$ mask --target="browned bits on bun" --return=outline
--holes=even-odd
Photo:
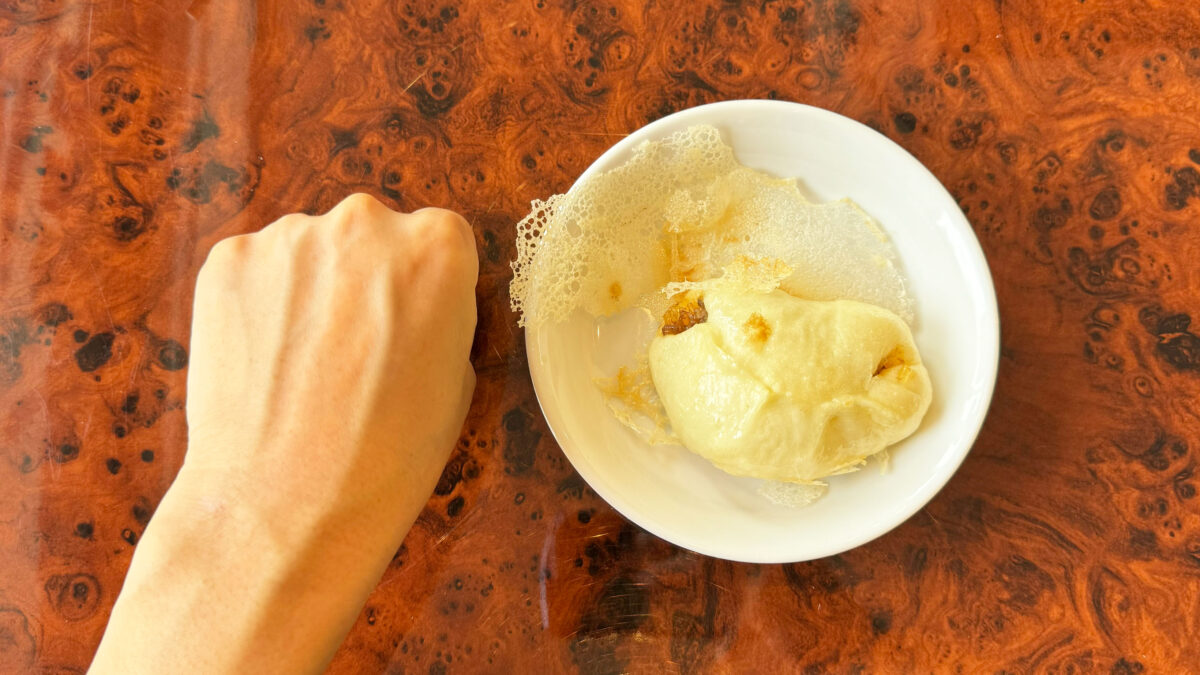
[[[703,295],[695,292],[682,292],[673,296],[671,306],[667,308],[663,316],[663,323],[660,331],[662,335],[676,335],[685,331],[698,324],[703,323],[709,318],[703,302]]]
[[[758,349],[762,348],[770,337],[772,333],[772,328],[761,314],[755,312],[750,314],[746,321],[742,327],[742,331],[750,345]]]

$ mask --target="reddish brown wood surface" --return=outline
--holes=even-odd
[[[0,671],[80,672],[89,662],[137,541],[185,453],[185,383],[192,284],[209,247],[223,236],[252,231],[287,211],[321,212],[350,191],[368,191],[401,210],[437,204],[462,211],[473,224],[481,251],[479,389],[465,434],[440,487],[335,659],[334,672],[1112,672],[1195,672],[1200,661],[1200,525],[1195,468],[1200,445],[1200,335],[1190,329],[1190,313],[1200,308],[1200,7],[1191,2],[1096,0],[1034,4],[1010,1],[769,0],[679,3],[612,0],[489,2],[309,2],[1,0],[0,5]],[[675,548],[627,523],[587,489],[553,442],[537,407],[506,292],[514,226],[532,199],[563,190],[608,144],[652,119],[694,104],[749,96],[805,101],[859,119],[895,139],[925,163],[961,201],[993,267],[1004,329],[1000,377],[989,421],[961,471],[930,505],[893,533],[844,555],[803,564],[756,566],[707,559]]]

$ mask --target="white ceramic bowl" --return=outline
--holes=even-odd
[[[685,110],[644,126],[607,150],[578,180],[623,164],[635,146],[699,123],[717,127],[742,164],[783,177],[796,177],[808,196],[822,202],[848,196],[872,216],[891,237],[916,301],[917,319],[914,336],[933,381],[934,402],[917,433],[891,449],[890,467],[885,473],[873,462],[858,472],[831,478],[828,493],[809,507],[794,509],[774,505],[756,493],[758,480],[730,476],[681,447],[649,447],[615,419],[592,381],[599,368],[610,372],[630,354],[637,338],[619,322],[615,325],[578,315],[572,321],[527,332],[527,350],[533,384],[551,430],[570,461],[590,486],[624,516],[663,539],[700,553],[725,559],[764,563],[801,561],[837,554],[877,538],[909,518],[943,487],[964,459],[982,425],[992,394],[998,365],[999,325],[994,289],[980,245],[953,198],[927,169],[895,143],[860,123],[828,111],[800,104],[756,100],[716,103]]]

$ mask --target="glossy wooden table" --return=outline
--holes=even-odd
[[[1195,474],[1200,433],[1200,335],[1189,326],[1200,295],[1200,6],[1190,2],[1018,1],[784,0],[670,3],[534,0],[515,2],[274,2],[9,0],[0,8],[0,671],[81,672],[89,662],[139,537],[182,459],[186,444],[184,409],[192,284],[209,247],[224,236],[255,230],[287,211],[321,212],[351,191],[369,191],[400,210],[436,204],[460,210],[473,223],[481,253],[480,325],[474,358],[481,379],[467,429],[435,495],[334,661],[334,672],[937,672],[1174,673],[1200,670],[1200,517]],[[514,225],[534,199],[564,190],[591,160],[626,132],[674,110],[714,100],[758,97],[805,101],[861,120],[901,143],[942,179],[967,213],[993,268],[1003,322],[1003,358],[991,416],[962,470],[931,504],[896,531],[847,554],[803,564],[757,566],[708,559],[673,547],[631,525],[590,492],[559,451],[539,412],[506,293]]]

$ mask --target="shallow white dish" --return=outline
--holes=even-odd
[[[633,321],[610,323],[577,314],[571,321],[526,332],[527,352],[533,384],[551,430],[567,457],[590,486],[624,516],[665,540],[706,555],[732,560],[766,563],[801,561],[837,554],[881,536],[914,514],[946,484],[969,450],[983,422],[991,398],[998,365],[999,327],[995,293],[985,259],[969,224],[948,192],[916,159],[886,137],[857,122],[828,111],[800,104],[759,100],[716,103],[682,111],[641,128],[606,151],[578,180],[623,164],[635,146],[699,123],[716,126],[741,163],[783,177],[795,177],[808,197],[824,202],[848,196],[873,217],[892,239],[916,302],[917,319],[914,336],[933,381],[934,401],[918,432],[891,450],[890,467],[884,473],[874,461],[856,473],[833,477],[827,494],[809,507],[794,509],[774,505],[755,492],[760,481],[729,476],[681,447],[650,447],[614,418],[592,380],[599,368],[611,372],[637,341]]]

